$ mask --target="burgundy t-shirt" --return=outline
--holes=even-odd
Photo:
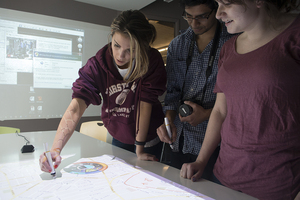
[[[238,190],[260,199],[272,200],[293,199],[300,190],[300,15],[296,20],[282,33],[265,45],[251,52],[244,54],[238,54],[235,49],[235,43],[238,36],[232,38],[224,45],[220,54],[219,69],[216,86],[214,92],[225,93],[227,104],[227,115],[221,130],[221,151],[214,170],[216,177],[225,185],[233,189]]]

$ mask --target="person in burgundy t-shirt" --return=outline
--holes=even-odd
[[[262,200],[293,200],[296,196],[300,198],[300,83],[300,14],[288,13],[294,6],[288,1],[279,1],[282,3],[276,5],[269,1],[238,1],[238,3],[232,3],[228,0],[218,0],[219,7],[217,17],[226,23],[228,33],[242,33],[232,38],[225,43],[221,51],[219,59],[219,71],[214,91],[217,93],[217,99],[211,115],[203,145],[196,162],[184,165],[181,172],[181,176],[197,180],[200,176],[209,156],[216,146],[221,142],[220,153],[214,168],[214,174],[223,185],[250,195]]]

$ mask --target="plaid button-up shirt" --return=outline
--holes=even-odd
[[[203,89],[206,82],[206,70],[208,66],[208,62],[213,42],[213,40],[208,44],[202,53],[199,53],[196,42],[194,43],[194,47],[192,61],[187,70],[186,61],[193,35],[193,30],[189,27],[186,31],[172,40],[168,48],[166,70],[167,68],[167,93],[165,99],[164,113],[167,110],[174,110],[178,112],[178,109],[182,100],[189,100],[198,103],[200,102],[203,94]],[[187,123],[182,123],[177,115],[174,121],[174,123],[177,129],[177,139],[174,145],[174,151],[179,151],[179,138],[182,133],[184,134],[184,143],[182,151],[184,153],[190,153],[196,155],[198,155],[203,142],[208,120],[194,127]],[[218,58],[222,46],[232,35],[228,34],[224,25],[222,25],[222,30],[213,66],[212,72],[207,81],[206,89],[204,98],[202,105],[205,109],[209,109],[213,107],[215,102],[216,96],[213,91],[215,85],[218,68]],[[181,89],[184,92],[181,94]]]

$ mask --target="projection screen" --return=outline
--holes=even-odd
[[[110,28],[105,26],[53,17],[0,8],[0,97],[1,101],[0,106],[0,120],[54,118],[61,118],[71,100],[72,84],[78,76],[78,71],[87,61],[90,57],[94,56],[101,47],[108,43]],[[100,106],[90,106],[83,116],[97,116],[101,115]]]

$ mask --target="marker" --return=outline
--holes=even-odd
[[[167,117],[164,118],[165,124],[167,131],[169,137],[172,138],[172,135],[170,126],[169,121]],[[170,144],[171,149],[173,149],[173,143]]]
[[[53,162],[52,160],[50,151],[48,151],[48,144],[46,143],[44,143],[45,153],[49,164],[52,170],[50,173],[53,177],[54,178],[56,178],[56,172],[53,166]]]

